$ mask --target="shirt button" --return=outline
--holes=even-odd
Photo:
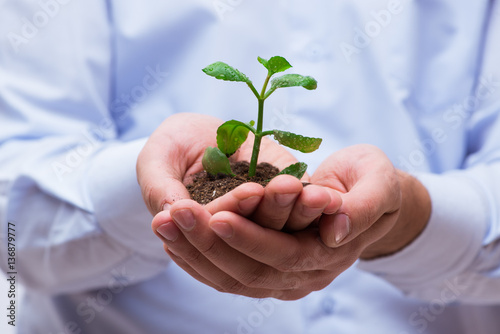
[[[327,297],[323,299],[321,303],[321,307],[323,311],[324,314],[332,314],[334,313],[335,305],[335,301],[334,299],[330,297]]]

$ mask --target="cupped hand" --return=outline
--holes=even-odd
[[[355,145],[336,152],[327,158],[318,168],[311,178],[312,183],[333,189],[339,193],[342,199],[342,204],[335,215],[323,215],[319,224],[321,238],[325,244],[331,247],[341,247],[348,244],[356,247],[362,258],[369,259],[392,254],[402,249],[414,240],[425,227],[429,218],[431,209],[430,198],[425,187],[417,180],[408,174],[396,169],[383,151],[372,145]]]
[[[160,212],[153,220],[153,230],[164,242],[164,247],[174,262],[199,281],[220,291],[257,298],[272,297],[284,300],[293,300],[301,298],[313,291],[322,289],[357,259],[360,253],[355,253],[355,248],[349,245],[336,249],[328,247],[319,239],[317,228],[311,225],[301,231],[293,232],[286,232],[264,227],[257,224],[241,215],[228,211],[222,211],[212,214],[198,203],[188,200],[181,200],[172,205],[171,210]],[[239,193],[237,188],[233,194]]]

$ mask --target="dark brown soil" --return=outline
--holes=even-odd
[[[194,182],[186,187],[191,195],[191,198],[201,204],[206,204],[223,195],[240,185],[246,182],[255,182],[261,184],[264,188],[270,180],[279,173],[279,169],[268,163],[262,163],[257,166],[256,175],[249,179],[248,176],[249,163],[245,161],[241,161],[239,162],[231,163],[231,168],[236,177],[233,177],[222,174],[214,176],[202,171],[194,175]]]

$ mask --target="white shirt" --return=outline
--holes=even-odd
[[[0,223],[4,231],[9,221],[16,224],[16,270],[27,292],[18,321],[19,333],[221,333],[351,333],[392,334],[425,333],[498,333],[500,326],[500,215],[500,62],[500,10],[498,1],[408,1],[244,0],[136,1],[68,0],[4,1],[0,1]],[[187,111],[246,121],[256,118],[256,101],[246,86],[215,81],[201,72],[204,66],[221,59],[245,73],[256,83],[263,81],[266,72],[255,58],[266,57],[284,55],[295,68],[289,71],[316,77],[319,89],[311,92],[297,88],[278,91],[268,100],[264,126],[324,138],[321,148],[310,155],[296,154],[314,170],[324,158],[337,149],[357,143],[371,143],[383,149],[397,167],[416,175],[430,191],[433,209],[428,227],[411,245],[393,256],[357,264],[338,277],[331,285],[298,301],[257,300],[221,293],[200,284],[167,259],[160,240],[150,230],[151,217],[142,200],[135,173],[136,158],[148,135],[170,114]],[[8,271],[5,235],[0,250],[2,270]]]

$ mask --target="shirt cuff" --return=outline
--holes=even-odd
[[[442,284],[447,279],[452,278],[463,272],[473,261],[482,247],[484,237],[488,229],[487,209],[479,187],[473,180],[456,171],[442,175],[428,174],[415,175],[428,190],[432,204],[432,210],[430,219],[424,231],[409,245],[399,252],[390,256],[372,260],[362,260],[357,263],[359,268],[372,273],[388,281],[406,293],[419,296],[419,292]]]
[[[136,252],[151,258],[156,258],[164,261],[166,257],[162,242],[153,232],[151,228],[152,215],[148,210],[144,202],[136,174],[136,163],[139,154],[146,142],[147,138],[126,142],[120,142],[109,146],[99,152],[94,158],[93,165],[89,173],[88,192],[98,223],[105,233],[132,252]]]

